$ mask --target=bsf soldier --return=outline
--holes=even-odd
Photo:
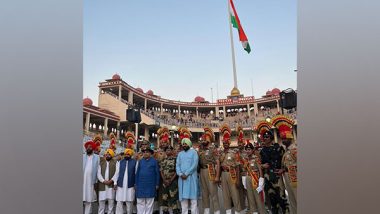
[[[223,197],[224,206],[226,210],[226,214],[232,214],[232,202],[235,209],[235,213],[239,214],[242,210],[242,206],[240,203],[239,191],[240,181],[239,176],[240,178],[240,169],[239,171],[240,164],[238,156],[236,150],[230,149],[230,142],[231,130],[227,124],[225,124],[220,128],[220,132],[223,137],[223,143],[224,151],[220,154],[221,174],[221,182]]]
[[[294,125],[294,121],[288,117],[284,115],[278,115],[272,119],[273,126],[277,128],[280,138],[285,149],[285,153],[282,158],[282,168],[284,172],[283,176],[284,180],[284,186],[288,193],[289,205],[290,213],[297,213],[297,147],[293,140],[294,139],[292,131],[292,126]]]
[[[289,210],[285,193],[285,191],[282,179],[282,174],[283,170],[281,169],[282,165],[282,158],[285,152],[284,148],[277,143],[273,143],[274,137],[273,133],[269,129],[263,133],[263,147],[260,153],[261,157],[261,162],[264,174],[265,185],[264,189],[269,201],[271,212],[273,214],[283,213],[287,213]]]
[[[215,139],[214,133],[211,128],[205,126],[204,132],[199,150],[200,182],[201,186],[202,206],[204,210],[204,214],[209,214],[211,206],[215,214],[220,214],[220,209],[218,195],[218,184],[220,181],[220,164],[216,149],[210,145]]]
[[[244,167],[247,171],[246,184],[245,186],[247,190],[247,194],[249,209],[249,213],[258,214],[256,213],[262,214],[266,213],[264,202],[259,194],[263,189],[264,184],[264,180],[262,171],[260,163],[257,161],[257,157],[254,153],[254,146],[249,141],[245,146],[247,157],[244,161]]]
[[[238,125],[236,129],[238,137],[237,141],[238,145],[237,149],[236,149],[238,157],[238,159],[240,163],[240,168],[239,166],[240,174],[239,178],[242,182],[240,184],[239,189],[240,193],[239,193],[241,209],[244,210],[245,208],[246,200],[247,196],[247,192],[243,184],[243,179],[244,181],[246,180],[242,178],[245,178],[247,175],[247,171],[245,167],[243,167],[244,163],[244,159],[245,161],[247,159],[247,155],[245,150],[244,139],[244,134],[243,129],[241,125]]]

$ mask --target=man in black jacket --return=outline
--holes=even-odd
[[[260,153],[261,157],[261,161],[264,175],[265,185],[264,189],[267,199],[265,200],[269,200],[269,203],[272,214],[278,214],[281,208],[282,213],[288,213],[288,204],[286,198],[284,186],[282,178],[283,169],[282,168],[282,158],[285,152],[284,148],[277,143],[273,143],[274,136],[271,131],[266,131],[263,135],[263,147]]]

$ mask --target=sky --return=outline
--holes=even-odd
[[[157,95],[167,99],[186,101],[193,101],[196,96],[202,96],[208,101],[214,101],[218,98],[223,99],[229,95],[233,86],[233,74],[227,0],[115,0],[111,1],[97,0],[84,0],[83,45],[83,97],[90,97],[96,106],[98,102],[98,83],[111,78],[113,74],[119,74],[124,81],[134,87],[139,87],[146,91],[151,90]],[[266,91],[276,87],[282,90],[289,88],[296,89],[297,85],[297,55],[296,0],[234,0],[235,7],[251,47],[251,53],[247,55],[238,39],[238,31],[233,28],[233,34],[236,64],[238,87],[241,93],[247,96],[261,97]]]

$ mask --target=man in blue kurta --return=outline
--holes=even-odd
[[[188,210],[189,200],[191,203],[191,214],[198,214],[197,201],[199,193],[198,177],[197,173],[198,159],[198,155],[196,151],[192,147],[192,143],[189,138],[184,138],[181,142],[183,149],[177,156],[176,167],[176,171],[179,177],[178,179],[179,199],[181,203],[182,214],[187,214]]]
[[[136,174],[136,187],[137,209],[137,214],[153,214],[153,209],[154,199],[159,186],[160,176],[158,162],[152,157],[153,151],[151,148],[146,148],[142,150],[143,154],[143,157],[138,163]]]

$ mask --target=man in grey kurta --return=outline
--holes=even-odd
[[[199,193],[199,188],[197,171],[198,161],[198,155],[196,151],[192,148],[192,143],[189,138],[184,138],[181,142],[183,149],[178,155],[176,163],[176,172],[179,176],[178,181],[179,197],[180,203],[181,201],[182,214],[188,214],[188,206],[189,200],[191,203],[191,214],[198,214],[197,201]]]

